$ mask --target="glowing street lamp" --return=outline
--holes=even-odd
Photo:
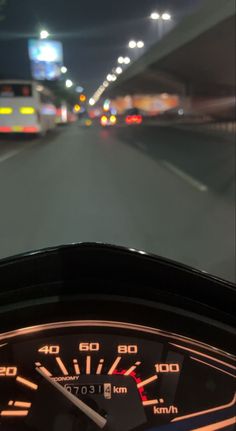
[[[115,71],[118,75],[122,73],[123,71],[121,67],[117,67],[115,70]]]
[[[124,62],[124,57],[120,56],[117,61],[118,61],[119,64],[123,64]]]
[[[68,70],[67,67],[63,66],[61,68],[61,73],[63,74],[67,73]]]
[[[40,39],[47,39],[50,35],[48,31],[46,30],[41,30],[40,33]]]
[[[66,88],[71,88],[73,86],[73,82],[69,79],[67,79],[65,83]]]
[[[74,111],[77,113],[81,111],[81,106],[78,104],[77,103],[74,107]]]
[[[150,18],[153,20],[157,20],[170,21],[172,17],[171,17],[170,13],[166,12],[162,13],[161,15],[157,12],[153,12],[152,14],[151,12]]]
[[[133,49],[137,47],[137,45],[136,41],[132,40],[131,40],[128,45],[129,47],[129,48]]]
[[[138,41],[137,44],[137,48],[143,48],[144,46],[144,42],[142,41]]]
[[[167,13],[163,13],[161,17],[163,19],[161,20],[167,21],[171,20],[171,15],[170,14],[166,12]]]
[[[124,60],[124,64],[126,64],[126,65],[130,63],[130,61],[131,61],[129,57],[125,57]]]
[[[77,93],[82,93],[84,90],[85,89],[81,86],[77,86],[75,90]]]
[[[152,14],[151,12],[150,18],[153,20],[159,20],[160,18],[160,14],[157,12],[153,12]]]
[[[79,97],[79,98],[82,103],[86,102],[86,98],[87,100],[86,95],[82,94],[81,94]]]

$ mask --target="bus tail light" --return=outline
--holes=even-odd
[[[12,131],[11,128],[11,127],[4,126],[0,126],[0,133],[10,133]]]
[[[38,128],[34,126],[26,126],[24,127],[23,128],[23,132],[26,133],[38,133]]]
[[[19,132],[28,133],[38,133],[39,131],[37,127],[35,126],[10,126],[12,127],[6,126],[0,126],[0,133],[14,133],[16,132],[21,133]]]

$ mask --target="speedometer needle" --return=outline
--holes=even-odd
[[[107,423],[107,420],[86,404],[71,393],[66,390],[61,384],[55,381],[41,370],[37,367],[36,366],[36,371],[56,389],[60,392],[73,404],[89,418],[100,428],[104,428]]]

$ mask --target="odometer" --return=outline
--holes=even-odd
[[[186,431],[233,430],[235,426],[235,361],[231,355],[201,343],[155,329],[115,322],[89,321],[52,323],[0,335],[0,429],[4,431],[90,431],[102,429],[109,431],[167,431],[182,430]]]

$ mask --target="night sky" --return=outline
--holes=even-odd
[[[64,49],[64,63],[69,69],[68,77],[77,83],[83,85],[90,95],[102,83],[106,76],[116,64],[117,56],[122,55],[132,55],[132,51],[127,48],[127,44],[130,39],[141,39],[148,45],[152,44],[157,37],[156,23],[150,21],[149,16],[153,9],[162,12],[169,11],[173,16],[173,23],[166,23],[170,26],[180,21],[184,15],[189,14],[201,4],[203,0],[76,0],[6,0],[6,4],[0,11],[0,18],[2,14],[5,18],[0,21],[0,78],[30,78],[30,72],[27,47],[27,39],[31,37],[37,37],[40,29],[46,28],[55,39],[62,41]]]

